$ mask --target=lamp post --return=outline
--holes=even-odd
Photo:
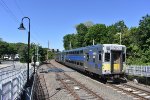
[[[121,44],[121,37],[122,33],[116,33],[120,35],[120,46]]]
[[[17,29],[21,30],[25,30],[25,28],[23,24],[23,20],[26,19],[28,19],[29,21],[29,25],[28,38],[28,54],[27,67],[27,85],[29,82],[29,58],[30,60],[29,54],[30,50],[30,18],[28,17],[23,17],[19,28]]]
[[[34,67],[34,75],[35,73],[36,60],[35,57],[36,45],[37,44],[33,43],[34,47],[34,52],[33,56],[34,54],[33,59],[34,65],[33,63]]]

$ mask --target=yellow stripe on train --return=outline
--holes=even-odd
[[[107,70],[108,71],[109,70],[110,72],[111,69],[110,64],[103,64],[102,70],[104,71]],[[120,64],[114,64],[114,72],[116,72],[120,71]]]

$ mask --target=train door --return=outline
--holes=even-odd
[[[98,64],[97,65],[99,70],[101,68],[102,64],[102,55],[101,51],[99,51],[97,57],[98,55],[97,60]]]
[[[87,50],[86,55],[86,59],[85,64],[86,62],[85,66],[86,64],[85,68],[92,68],[93,66],[93,60],[94,60],[96,59],[94,58],[93,57],[93,51],[91,50]],[[94,61],[94,62],[95,62],[96,61]]]
[[[85,66],[84,64],[85,69],[88,69],[89,65],[88,62],[90,61],[90,57],[89,53],[85,53]]]
[[[122,69],[123,65],[122,60],[122,52],[120,51],[111,51],[111,73],[120,73]]]

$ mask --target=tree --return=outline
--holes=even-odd
[[[76,34],[68,34],[63,37],[64,46],[65,50],[68,50],[72,48],[77,48],[77,44],[78,42],[77,42],[77,35]],[[71,48],[70,48],[70,45],[71,45]],[[72,43],[70,44],[70,43]]]
[[[20,56],[20,61],[26,63],[24,62],[28,62],[28,56],[27,52],[28,54],[27,47],[28,46],[21,46],[21,49],[20,47],[18,52]],[[31,59],[30,60],[31,62]]]
[[[107,27],[107,36],[109,36],[108,40],[107,38],[107,43],[114,44],[112,43],[116,44],[119,43],[119,39],[117,35],[118,30],[117,30],[116,26],[112,25],[111,25]]]
[[[142,18],[139,22],[138,35],[138,42],[140,49],[142,52],[141,56],[143,64],[144,63],[149,63],[150,59],[149,54],[150,56],[150,46],[149,48],[150,44],[150,15],[147,15],[143,17]]]
[[[83,23],[87,28],[89,28],[95,24],[91,21],[88,21]]]
[[[119,44],[119,39],[120,41],[119,35],[117,35],[117,33],[121,33],[122,35],[122,45],[125,45],[127,48],[127,64],[139,64],[137,65],[144,64],[150,64],[150,42],[150,15],[147,15],[143,17],[142,18],[139,22],[139,26],[138,27],[134,27],[128,28],[125,24],[123,20],[116,22],[116,23],[109,26],[107,26],[104,24],[89,24],[88,22],[86,23],[80,23],[80,24],[76,26],[77,34],[68,34],[64,36],[64,45],[65,49],[70,49],[69,46],[71,40],[72,48],[76,48],[89,45],[93,45],[92,44],[94,38],[96,44],[100,43],[101,44],[107,44],[105,43],[114,44]]]
[[[128,29],[123,20],[119,21],[113,25],[116,27],[117,31],[117,32],[121,32],[123,34],[125,31],[126,30]]]
[[[7,54],[12,55],[18,54],[17,53],[16,45],[13,43],[9,43],[8,50]]]
[[[107,43],[107,30],[105,25],[103,24],[96,24],[94,25],[88,29],[88,33],[86,34],[85,39],[86,45],[92,45],[93,39],[95,40],[95,43],[99,43],[104,44],[102,43]]]
[[[86,44],[84,40],[86,33],[87,35],[88,30],[87,26],[86,26],[82,23],[80,23],[80,24],[76,26],[77,36],[77,47],[81,47],[86,46]]]
[[[39,58],[41,62],[45,61],[46,59],[47,52],[47,48],[42,48],[40,45],[39,48]]]
[[[141,45],[141,49],[146,50],[149,48],[150,44],[150,16],[148,15],[147,15],[143,17],[142,18],[139,23],[139,29],[138,34],[140,38],[139,39],[139,44]]]
[[[0,57],[4,56],[2,57],[4,57],[5,53],[6,55],[8,51],[8,43],[3,41],[0,41]]]

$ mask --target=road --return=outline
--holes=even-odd
[[[0,71],[6,71],[20,68],[21,67],[25,67],[26,65],[26,63],[21,63],[18,61],[2,61],[2,63],[0,65]]]

